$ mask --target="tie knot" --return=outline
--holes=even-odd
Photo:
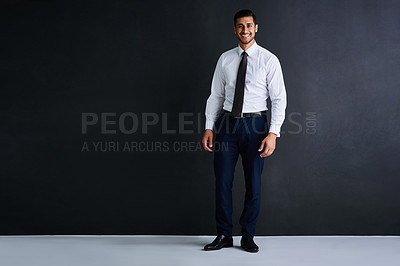
[[[249,55],[244,51],[243,50],[242,55],[243,57],[247,57]]]

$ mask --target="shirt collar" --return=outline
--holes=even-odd
[[[249,55],[247,56],[251,56],[252,52],[253,54],[254,52],[257,48],[258,46],[256,42],[254,42],[252,46],[247,49],[246,52]],[[240,57],[243,51],[244,51],[240,46],[239,44],[238,47],[238,54]]]

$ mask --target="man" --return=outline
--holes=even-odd
[[[280,62],[276,56],[256,43],[254,37],[259,28],[254,13],[250,10],[241,10],[234,15],[234,32],[239,41],[239,46],[224,53],[218,59],[212,82],[211,93],[206,104],[206,129],[202,141],[204,149],[210,152],[214,151],[214,169],[216,180],[216,211],[217,237],[213,242],[205,246],[204,250],[218,250],[225,247],[233,247],[232,230],[232,186],[235,167],[240,153],[244,171],[246,191],[245,196],[244,208],[239,221],[242,229],[241,247],[248,252],[258,252],[259,248],[254,241],[255,229],[260,207],[261,177],[265,157],[269,156],[274,152],[277,138],[280,134],[280,129],[284,120],[286,104],[286,92]],[[268,98],[271,98],[271,121],[268,128],[266,112]],[[213,148],[213,141],[214,133],[216,134],[215,139],[215,148]]]

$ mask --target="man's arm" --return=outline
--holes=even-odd
[[[222,68],[222,63],[223,59],[221,55],[218,61],[215,69],[211,86],[211,93],[207,101],[206,106],[205,114],[206,118],[206,122],[205,127],[206,131],[204,134],[202,141],[204,149],[208,151],[212,151],[213,132],[212,131],[214,127],[215,122],[218,118],[222,109],[223,104],[225,97],[225,79]]]
[[[269,132],[275,133],[279,138],[280,134],[280,130],[282,125],[285,118],[285,111],[287,102],[286,97],[286,91],[281,66],[278,58],[274,57],[271,61],[271,65],[270,70],[267,76],[268,86],[269,95],[271,100],[271,120]]]
[[[262,142],[259,151],[263,150],[265,148],[264,152],[259,156],[264,157],[271,155],[275,149],[276,143],[276,138],[280,136],[280,130],[282,125],[285,118],[285,111],[287,102],[286,97],[286,91],[284,83],[282,70],[278,58],[273,57],[270,62],[269,71],[267,75],[268,86],[269,94],[271,101],[271,121],[268,135]]]

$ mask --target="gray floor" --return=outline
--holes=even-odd
[[[74,266],[85,265],[106,266],[139,265],[159,265],[184,266],[197,265],[201,266],[216,265],[269,265],[273,266],[286,265],[328,266],[332,265],[343,266],[348,265],[355,266],[359,265],[366,266],[372,265],[389,266],[400,266],[400,237],[344,237],[340,236],[328,237],[256,237],[255,239],[260,248],[260,252],[255,254],[247,253],[238,248],[240,237],[234,237],[234,247],[221,250],[207,252],[202,250],[203,246],[213,240],[214,236],[32,236],[20,236],[16,237],[2,236],[0,240],[0,266],[24,265],[29,266],[62,266],[67,265]]]

